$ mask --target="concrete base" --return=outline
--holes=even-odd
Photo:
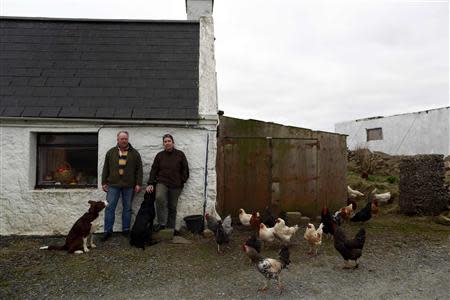
[[[174,236],[174,229],[163,229],[158,232],[154,233],[153,236],[154,239],[157,240],[165,241],[172,240]]]
[[[301,219],[302,215],[301,212],[288,212],[286,213],[287,217],[287,224],[290,226],[301,224]]]

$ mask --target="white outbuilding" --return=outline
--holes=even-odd
[[[400,114],[384,117],[374,117],[339,123],[335,124],[335,132],[348,135],[347,140],[347,145],[350,150],[355,150],[359,148],[367,148],[372,151],[380,151],[392,155],[438,154],[450,155],[450,107],[446,107],[411,113]]]

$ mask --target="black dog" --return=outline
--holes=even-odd
[[[131,245],[145,250],[145,245],[150,246],[155,244],[156,242],[152,240],[152,231],[153,223],[155,216],[155,205],[154,207],[155,199],[155,191],[152,193],[145,193],[144,198],[135,220],[134,224],[130,233],[130,243]]]

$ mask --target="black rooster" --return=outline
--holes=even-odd
[[[354,239],[348,240],[345,233],[341,227],[337,227],[334,234],[334,246],[337,251],[341,254],[345,261],[344,268],[353,268],[349,264],[349,260],[355,261],[354,269],[358,267],[357,259],[361,257],[363,248],[365,241],[366,233],[364,228],[361,228],[356,235]]]
[[[323,207],[321,214],[321,223],[323,223],[323,233],[327,234],[334,235],[335,229],[338,225],[334,218],[333,219],[329,210],[327,207]]]

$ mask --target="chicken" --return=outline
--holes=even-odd
[[[277,217],[275,226],[273,228],[275,237],[277,238],[284,243],[289,243],[292,237],[298,230],[298,225],[291,227],[286,226],[284,220],[280,218],[278,218]]]
[[[310,223],[309,223],[306,228],[304,235],[304,239],[309,243],[310,249],[308,253],[308,254],[312,254],[313,253],[313,249],[315,249],[315,255],[317,255],[318,249],[320,246],[322,242],[322,237],[324,224],[322,222],[319,226],[317,230],[316,230],[314,225]]]
[[[259,234],[259,238],[264,242],[272,242],[275,240],[274,229],[275,228],[269,228],[263,223],[260,224]]]
[[[259,226],[261,222],[261,221],[260,217],[259,212],[253,212],[249,222],[252,227],[253,228],[257,231],[259,230]]]
[[[231,234],[233,230],[231,223],[231,216],[229,215],[222,221],[220,217],[216,218],[208,214],[204,214],[207,221],[207,226],[214,234],[217,245],[217,250],[219,254],[220,252],[220,245],[224,244],[229,242],[229,237]]]
[[[362,171],[361,174],[361,178],[366,179],[368,179],[369,175],[368,172],[364,171]]]
[[[343,217],[342,219],[341,215],[339,211],[335,213],[332,217],[332,218],[337,225],[337,226],[341,226],[343,222]]]
[[[344,207],[343,207],[338,211],[340,215],[343,220],[347,221],[352,217],[353,213],[353,206],[350,202],[350,204]]]
[[[205,218],[207,222],[207,228],[213,232],[216,232],[217,228],[217,221],[218,221],[216,217],[209,215],[211,214],[206,213],[205,216]]]
[[[261,217],[261,222],[265,224],[268,227],[274,227],[276,222],[277,217],[275,217],[276,215],[286,221],[287,219],[287,213],[284,211],[280,211],[280,209],[276,206],[272,205],[272,208],[270,208],[267,205]]]
[[[256,252],[260,253],[261,251],[261,242],[254,233],[245,243],[244,245],[245,245],[252,248],[256,250]]]
[[[374,198],[378,201],[379,201],[379,203],[384,205],[385,204],[391,203],[392,201],[391,197],[391,193],[389,192],[385,192],[387,193],[378,194],[374,194]]]
[[[367,203],[366,206],[356,213],[350,220],[350,221],[355,222],[364,222],[370,220],[372,216],[372,203],[370,199],[371,195],[369,194],[368,198],[369,198]]]
[[[245,246],[246,245],[253,248],[259,253],[260,253],[261,249],[261,241],[257,238],[256,234],[252,234],[252,236],[245,242]]]
[[[332,217],[330,212],[328,208],[327,207],[323,207],[321,214],[321,223],[323,223],[323,233],[333,236],[334,234],[335,229],[338,225],[335,219]]]
[[[346,187],[348,188],[348,197],[352,198],[356,198],[362,196],[364,196],[364,194],[356,190],[353,190],[350,186]]]
[[[265,224],[268,227],[272,227],[275,225],[275,221],[276,219],[273,214],[271,210],[270,210],[268,206],[267,206],[261,216],[261,222]]]
[[[352,210],[355,211],[356,211],[357,207],[357,203],[353,200],[349,198],[347,198],[347,205],[351,205],[350,204],[352,205]]]
[[[335,249],[339,252],[345,261],[344,268],[351,268],[353,267],[349,264],[349,261],[355,261],[355,265],[353,268],[359,267],[357,261],[361,256],[363,247],[365,242],[365,237],[366,233],[364,228],[361,228],[356,235],[354,239],[348,240],[345,233],[342,228],[338,227],[335,231],[334,238],[334,245]]]
[[[283,286],[280,279],[280,275],[281,271],[287,267],[290,263],[290,255],[288,247],[283,246],[279,252],[279,259],[267,258],[264,257],[260,254],[253,248],[243,244],[243,250],[251,260],[255,264],[257,269],[266,279],[265,285],[257,291],[263,292],[267,291],[269,287],[269,283],[271,279],[277,280],[277,287],[281,295],[283,290]]]
[[[242,225],[246,226],[250,226],[250,220],[252,216],[252,214],[247,214],[244,209],[240,208],[239,211],[239,220]]]

